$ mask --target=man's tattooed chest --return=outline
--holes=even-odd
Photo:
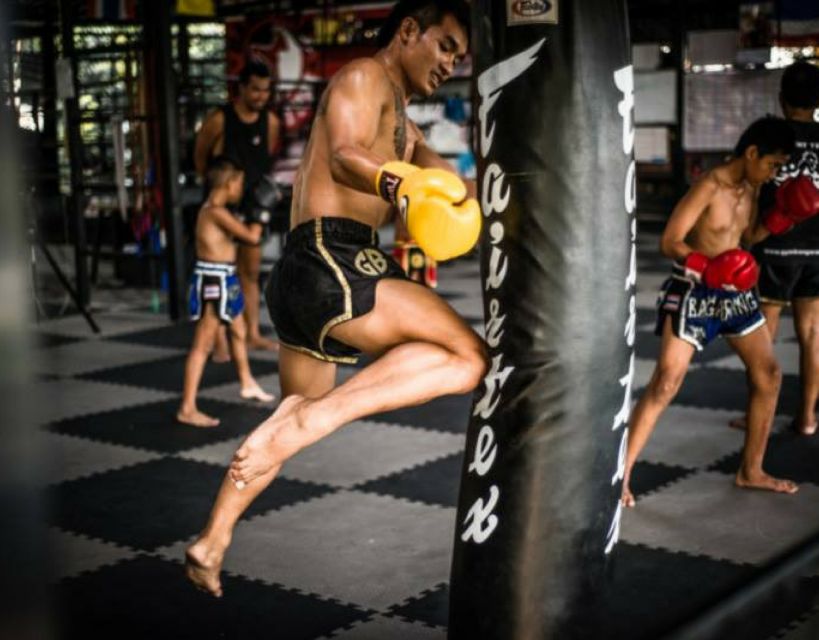
[[[403,96],[400,90],[394,86],[395,108],[394,148],[397,158],[403,160],[406,149],[407,141],[407,124],[406,111]]]

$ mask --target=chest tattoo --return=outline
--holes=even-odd
[[[406,112],[403,96],[400,90],[397,86],[393,85],[395,104],[395,117],[396,121],[394,133],[394,146],[396,155],[399,160],[403,160],[406,148],[407,140],[407,135]]]

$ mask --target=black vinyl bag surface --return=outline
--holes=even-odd
[[[610,0],[554,1],[473,0],[472,50],[475,81],[476,151],[484,226],[480,246],[486,334],[492,368],[476,391],[467,439],[457,515],[450,598],[449,637],[454,640],[596,637],[595,601],[605,589],[607,568],[619,533],[619,505],[633,370],[636,281],[633,86],[625,2]]]

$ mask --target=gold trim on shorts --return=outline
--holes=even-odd
[[[788,300],[782,300],[766,297],[760,295],[759,298],[760,302],[766,304],[770,304],[780,306],[787,307],[791,306],[791,302]]]
[[[353,318],[351,289],[342,271],[324,245],[323,240],[322,222],[321,218],[316,218],[314,228],[316,239],[316,245],[322,257],[333,271],[344,293],[344,312],[328,321],[321,330],[319,337],[318,344],[319,348],[325,359],[332,357],[327,355],[324,349],[324,341],[330,330],[339,324]]]
[[[282,345],[289,349],[309,355],[319,360],[335,364],[355,364],[359,361],[357,357],[333,356],[309,349],[310,348],[290,344],[281,340],[278,340]]]

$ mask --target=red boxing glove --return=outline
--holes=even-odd
[[[693,251],[687,255],[684,262],[685,273],[686,277],[690,278],[697,282],[702,282],[702,277],[710,261],[710,258],[699,252]]]
[[[732,291],[746,291],[754,287],[759,277],[759,268],[753,256],[748,252],[737,248],[722,253],[710,260],[704,272],[702,281],[708,288]]]
[[[809,176],[801,175],[781,183],[776,192],[776,202],[765,218],[764,225],[772,234],[777,235],[787,232],[795,225],[806,220],[819,213],[819,191]]]

